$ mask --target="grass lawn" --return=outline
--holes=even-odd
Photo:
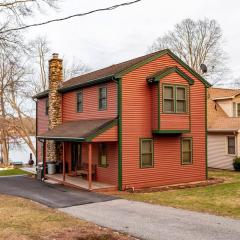
[[[119,196],[131,200],[140,201],[157,204],[169,206],[202,212],[206,212],[218,215],[227,216],[240,219],[240,172],[222,171],[209,171],[209,177],[222,178],[226,179],[224,183],[210,186],[204,187],[185,189],[174,190],[162,192],[142,193],[124,193]]]
[[[32,201],[20,198],[0,195],[0,239],[22,240],[54,240],[52,239],[61,240],[110,240],[127,240],[134,239],[129,236],[117,233],[105,228],[100,227],[77,219],[60,212],[56,210],[45,207],[37,203],[32,202]]]
[[[29,173],[20,169],[8,169],[4,170],[0,170],[0,176],[5,176],[18,175],[29,174]]]

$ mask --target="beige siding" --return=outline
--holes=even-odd
[[[232,134],[208,134],[208,167],[223,169],[233,169],[232,163],[234,156],[230,155],[227,154],[227,136],[229,136]],[[237,142],[240,142],[236,140],[236,146],[238,145]],[[236,155],[238,150],[236,148]]]
[[[217,102],[224,111],[229,117],[233,117],[233,105],[232,100],[221,100],[217,101]]]

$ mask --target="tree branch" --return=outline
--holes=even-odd
[[[44,22],[32,24],[27,25],[15,28],[8,29],[0,31],[0,34],[9,32],[13,31],[17,31],[25,29],[32,27],[40,26],[45,25],[50,23],[62,21],[77,17],[80,17],[88,15],[99,12],[104,11],[110,11],[120,7],[131,5],[141,1],[143,0],[133,0],[135,1],[127,2],[115,5],[109,7],[92,10],[88,12],[76,14],[61,18],[49,20]]]

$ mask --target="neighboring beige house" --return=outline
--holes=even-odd
[[[209,88],[208,93],[208,167],[224,169],[233,169],[233,165],[232,165],[234,157],[240,155],[240,90],[229,89],[215,88]]]

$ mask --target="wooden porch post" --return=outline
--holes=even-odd
[[[89,180],[88,178],[89,186],[89,190],[92,190],[92,145],[90,142],[88,145],[88,169],[89,167],[88,172],[89,172],[88,176]]]
[[[65,181],[66,170],[65,165],[65,144],[63,141],[63,181]]]
[[[46,141],[44,138],[43,145],[43,154],[42,152],[43,156],[43,170],[44,176],[43,176],[45,179],[46,171]]]

